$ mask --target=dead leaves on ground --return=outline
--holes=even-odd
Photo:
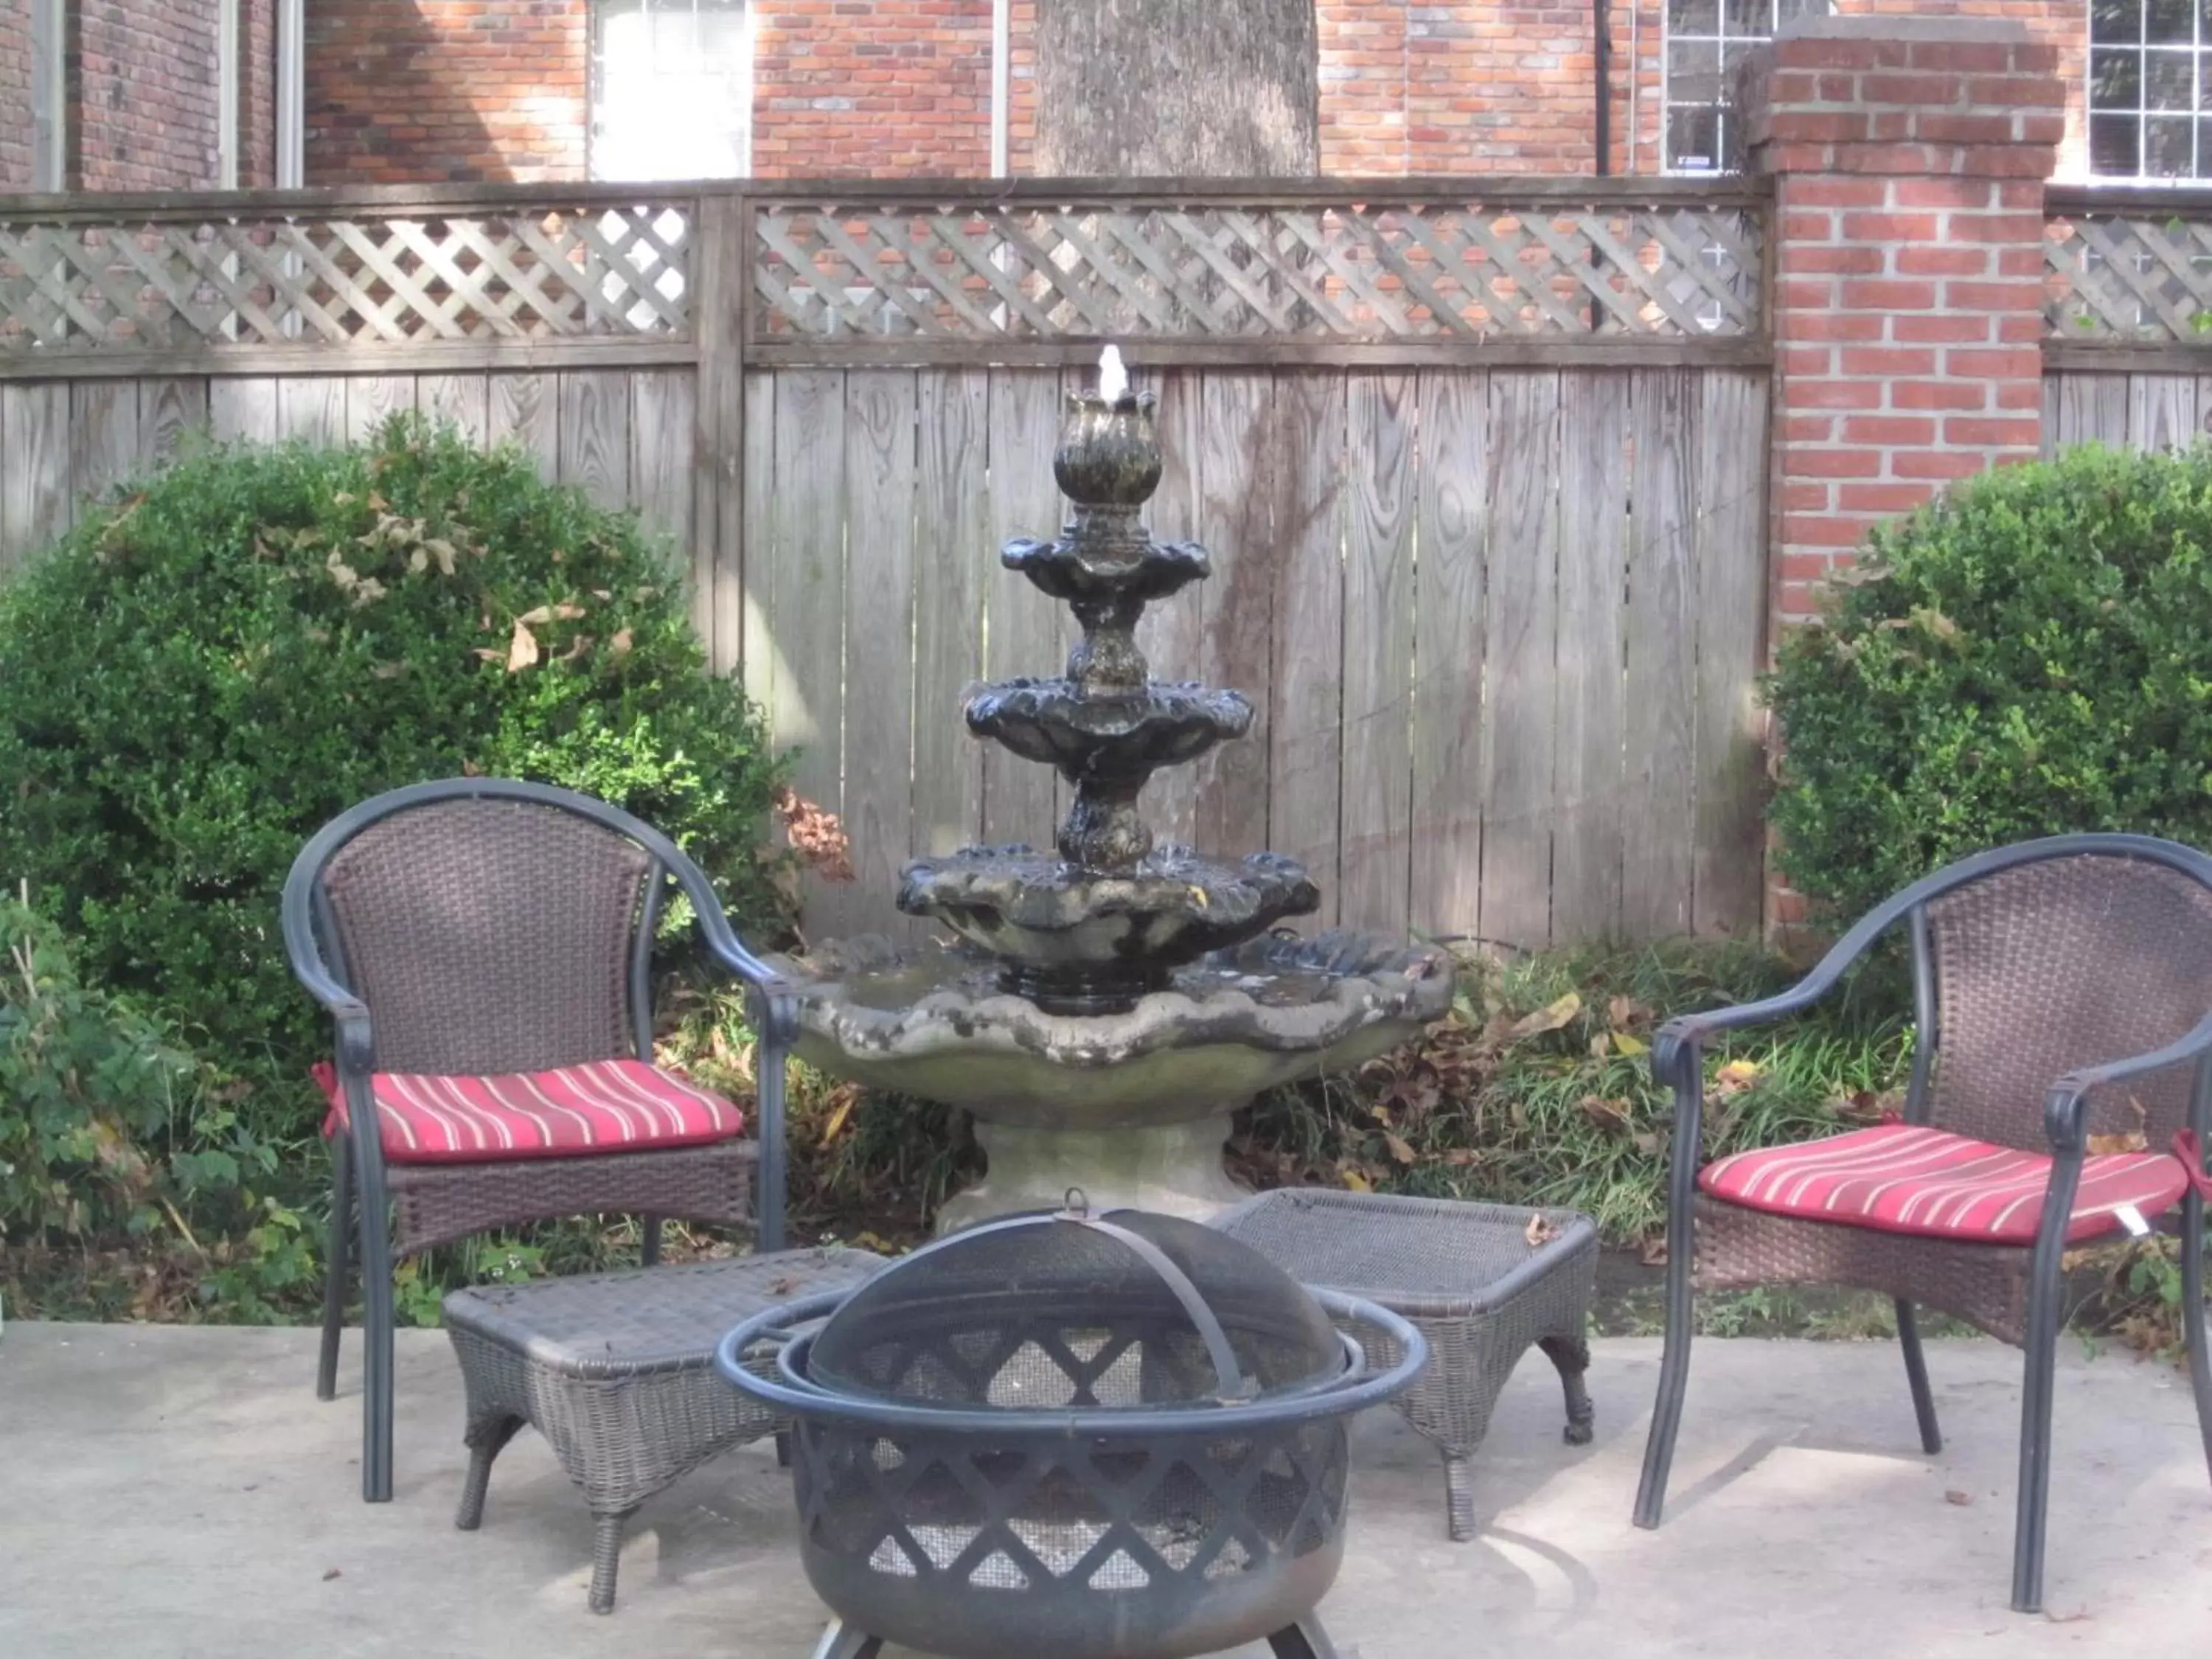
[[[2129,1105],[2134,1118],[2134,1127],[2123,1132],[2090,1134],[2086,1137],[2086,1151],[2092,1156],[2140,1152],[2147,1150],[2147,1111],[2139,1100],[2130,1097]]]
[[[856,878],[850,860],[849,839],[837,815],[799,795],[787,786],[780,786],[770,802],[775,817],[784,826],[787,842],[801,863],[828,882],[850,882]]]

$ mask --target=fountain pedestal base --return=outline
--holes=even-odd
[[[1070,1187],[1079,1187],[1093,1210],[1128,1207],[1204,1222],[1251,1194],[1226,1175],[1221,1156],[1232,1126],[1227,1113],[1158,1126],[1085,1129],[1029,1127],[975,1119],[973,1130],[989,1162],[983,1180],[949,1199],[939,1213],[937,1231],[945,1234],[1008,1213],[1061,1207]]]

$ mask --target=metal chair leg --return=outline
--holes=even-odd
[[[1316,1614],[1310,1613],[1295,1624],[1273,1633],[1267,1640],[1275,1659],[1340,1659],[1339,1653]]]
[[[595,1613],[611,1613],[614,1607],[622,1537],[628,1521],[635,1512],[635,1507],[615,1513],[603,1513],[596,1516],[592,1557],[592,1570],[588,1598],[589,1609]]]
[[[842,1619],[835,1619],[825,1630],[811,1659],[877,1659],[882,1649],[882,1639],[847,1626]]]
[[[2208,1350],[2203,1255],[2205,1237],[2203,1198],[2192,1189],[2184,1200],[2182,1229],[2184,1327],[2197,1416],[2209,1474],[2212,1474],[2212,1350]]]
[[[348,1284],[354,1200],[350,1153],[348,1139],[341,1133],[330,1140],[333,1168],[331,1213],[325,1239],[326,1260],[323,1318],[316,1387],[317,1399],[326,1401],[334,1398]]]
[[[1912,1302],[1901,1297],[1895,1301],[1896,1321],[1923,1451],[1930,1455],[1940,1453],[1943,1446]]]
[[[1659,1386],[1634,1512],[1634,1524],[1647,1530],[1657,1528],[1662,1516],[1686,1389],[1692,1330],[1692,1250],[1687,1238],[1670,1244],[1665,1332]]]
[[[364,1422],[362,1479],[364,1502],[389,1502],[392,1497],[394,1389],[394,1322],[392,1264],[388,1218],[381,1185],[365,1170],[358,1200],[364,1310]]]
[[[647,1215],[642,1219],[641,1265],[648,1267],[657,1265],[660,1260],[662,1240],[662,1218],[657,1215]]]
[[[2063,1154],[2055,1160],[2043,1219],[2031,1265],[2011,1605],[2015,1612],[2032,1613],[2042,1609],[2056,1346],[2061,1315],[2063,1239],[2080,1176],[2080,1153],[2069,1160]]]
[[[1594,1436],[1594,1407],[1585,1383],[1590,1355],[1588,1340],[1578,1334],[1540,1337],[1539,1345],[1559,1372],[1564,1393],[1567,1420],[1563,1437],[1567,1444],[1589,1444]]]

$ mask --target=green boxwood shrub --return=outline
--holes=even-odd
[[[1796,631],[1783,643],[1768,693],[1782,724],[1781,784],[1772,811],[1785,876],[1835,917],[1851,918],[1909,881],[1959,856],[2020,839],[2067,831],[2130,830],[2212,846],[2212,448],[2168,455],[2087,447],[2049,462],[2005,468],[1959,487],[1913,516],[1877,532],[1816,626]]]
[[[740,925],[773,932],[781,914],[766,822],[779,764],[740,690],[708,672],[675,574],[634,520],[540,480],[519,453],[481,453],[459,434],[404,415],[354,448],[216,448],[186,458],[84,517],[58,546],[0,592],[0,878],[25,877],[70,934],[90,978],[134,996],[232,1077],[294,1079],[329,1041],[325,1021],[291,979],[278,937],[276,899],[306,836],[343,808],[388,787],[469,770],[575,787],[623,805],[669,832],[706,866]],[[285,1123],[260,1126],[303,1134],[313,1121],[311,1096],[286,1091]]]

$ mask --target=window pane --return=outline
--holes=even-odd
[[[1718,112],[1707,108],[1680,108],[1669,111],[1668,125],[1668,153],[1670,166],[1686,171],[1714,171],[1717,166]]]
[[[2091,13],[2091,40],[2097,43],[2130,44],[2140,42],[2142,15],[2141,0],[2093,0]]]
[[[1723,86],[1720,76],[1720,47],[1708,41],[1674,41],[1668,46],[1666,95],[1668,103],[1713,103],[1720,100]]]
[[[1832,0],[1778,0],[1776,21],[1778,27],[1807,16],[1832,15],[1833,9]],[[2206,0],[2206,3],[2212,4],[2212,0]]]
[[[2090,120],[2091,171],[2099,176],[2132,177],[2139,174],[2140,122],[2133,116],[2095,115]]]
[[[2193,171],[2192,143],[2194,122],[2187,118],[2153,118],[2145,122],[2143,173],[2154,177],[2188,177]]]
[[[2092,109],[2136,109],[2141,103],[2141,70],[2143,54],[2138,52],[2100,50],[2091,53],[2090,102]]]
[[[1717,34],[1718,27],[1718,0],[1668,0],[1667,25],[1669,34]]]
[[[2192,41],[2193,7],[2191,0],[2145,0],[2145,37],[2151,42],[2189,44]]]
[[[2147,53],[2145,106],[2150,109],[2183,111],[2193,109],[2194,52],[2164,51]]]
[[[597,178],[634,180],[735,175],[743,170],[750,112],[744,0],[595,0],[597,27],[592,88],[592,172]]]

